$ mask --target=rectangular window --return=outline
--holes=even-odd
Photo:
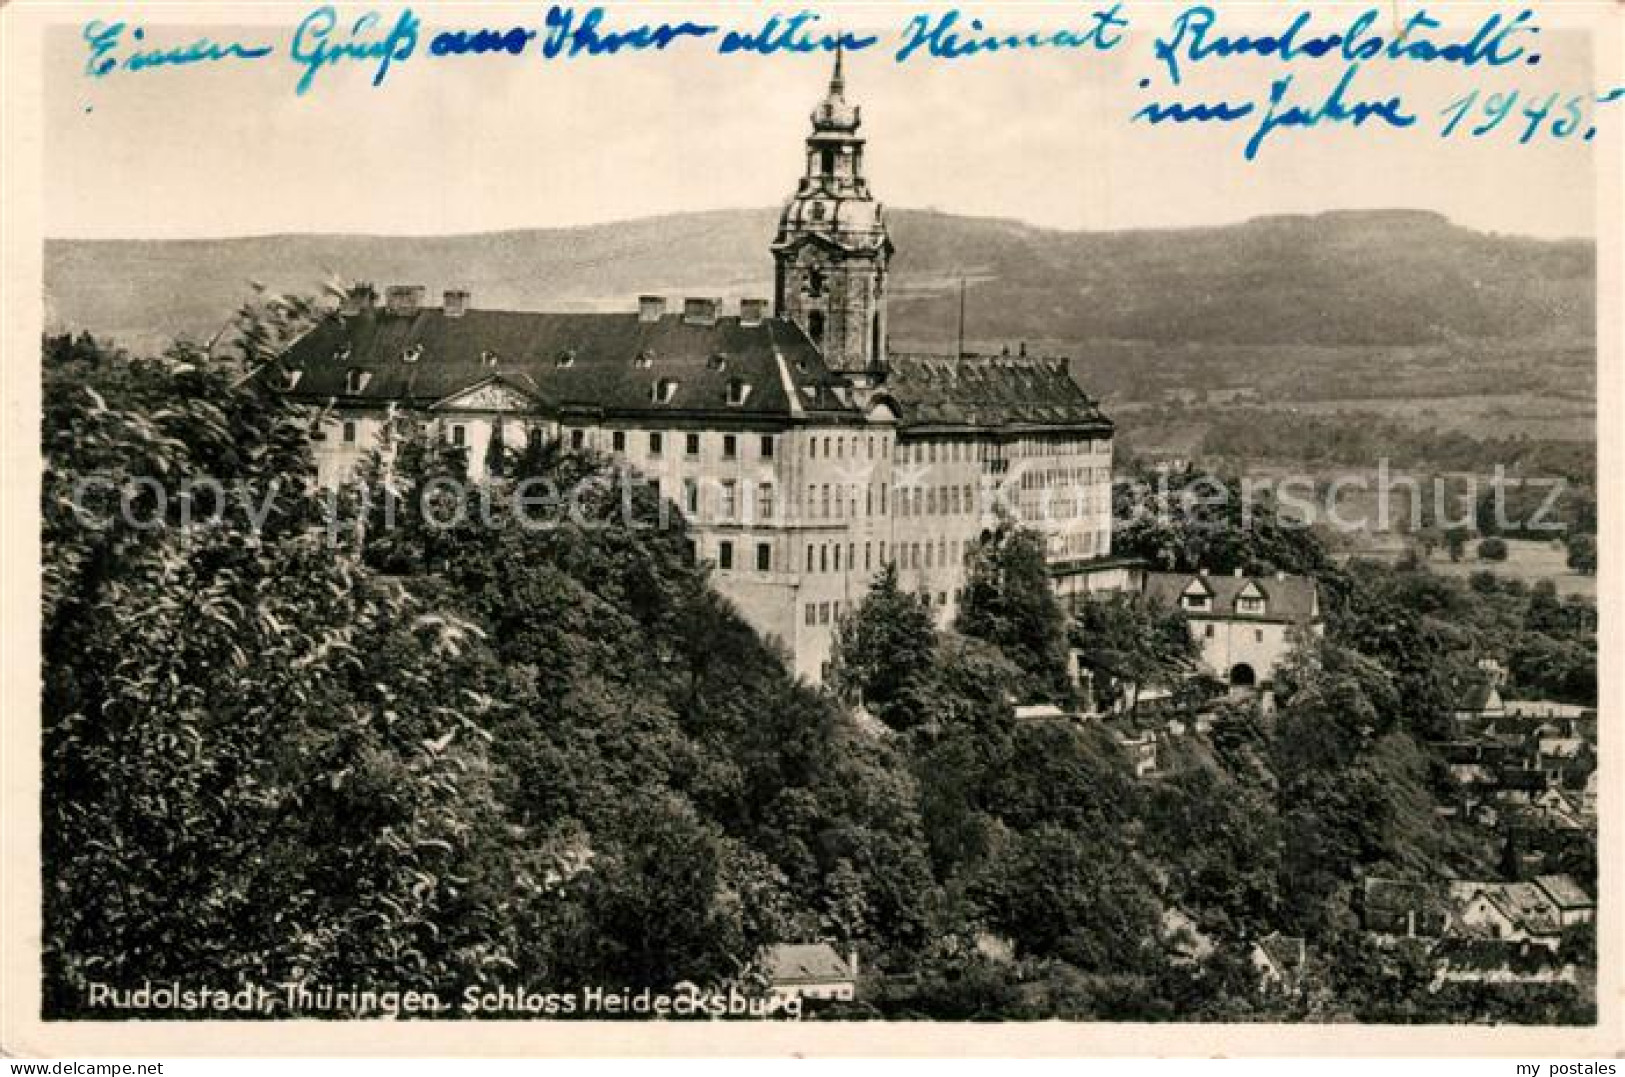
[[[355,444],[357,436],[357,430],[355,421],[348,420],[343,422],[342,438],[344,443],[349,444]]]
[[[733,566],[733,545],[731,541],[724,540],[719,543],[718,550],[718,557],[719,569],[730,570]]]
[[[886,542],[883,540],[878,543],[878,560],[883,566],[886,562]]]
[[[723,436],[723,458],[731,460],[737,458],[737,436],[730,434]]]
[[[830,517],[831,511],[831,501],[830,486],[825,483],[821,488],[821,516],[826,519]]]
[[[816,604],[808,602],[805,607],[805,624],[810,627],[816,625]]]
[[[700,435],[696,433],[690,433],[685,436],[685,454],[691,457],[697,457],[700,453]]]
[[[865,571],[869,571],[872,566],[872,544],[866,541],[864,549],[865,556],[864,559],[864,567]]]
[[[829,572],[828,544],[820,544],[819,567],[819,572]]]
[[[1264,633],[1262,629],[1255,629],[1255,642],[1260,643],[1264,642]]]
[[[585,441],[585,431],[580,429],[575,429],[570,431],[570,443],[572,448],[578,450],[584,447]]]
[[[775,439],[771,436],[762,436],[760,440],[760,456],[764,459],[771,459],[774,457],[775,445]]]
[[[833,569],[837,573],[841,571],[841,546],[837,543],[834,547]]]
[[[886,483],[882,483],[880,490],[880,514],[883,516],[887,514],[887,500],[888,488]]]
[[[699,490],[697,482],[692,479],[685,479],[683,483],[684,493],[684,510],[691,515],[697,515],[699,511]]]
[[[822,601],[819,605],[819,621],[820,625],[828,625],[830,622],[830,604]]]
[[[806,573],[812,573],[815,569],[815,555],[813,546],[810,543],[806,548]]]
[[[1214,627],[1212,624],[1204,625],[1204,637],[1209,639],[1214,638]]]
[[[731,520],[735,518],[737,509],[736,483],[731,480],[726,480],[721,483],[721,493],[719,515],[722,520]]]
[[[761,482],[758,487],[758,507],[760,520],[773,520],[775,506],[774,489],[773,484],[769,482]]]
[[[767,543],[759,543],[756,548],[756,570],[765,573],[771,571],[771,545]]]
[[[452,426],[452,444],[455,446],[464,446],[466,443],[466,428],[460,424]]]
[[[807,498],[806,507],[809,518],[813,517],[816,511],[817,503],[817,488],[816,484],[809,484],[807,490]]]
[[[618,430],[612,432],[612,450],[615,452],[624,452],[626,448],[626,432]]]
[[[663,436],[661,432],[651,432],[648,436],[648,452],[650,456],[660,456],[663,452]]]

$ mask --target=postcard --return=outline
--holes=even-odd
[[[1624,9],[1613,3],[442,3],[131,3],[12,3],[3,28],[6,502],[4,1049],[17,1057],[402,1054],[1615,1055],[1621,1035],[1619,579],[1620,338]]]

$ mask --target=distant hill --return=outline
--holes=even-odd
[[[1471,341],[1590,341],[1594,316],[1595,250],[1589,241],[1544,241],[1474,232],[1429,212],[1380,211],[1265,218],[1218,228],[1087,233],[1049,230],[1013,221],[894,209],[890,217],[898,251],[893,279],[893,339],[902,346],[952,347],[960,275],[968,277],[968,332],[976,343],[1028,341],[1086,351],[1092,341],[1223,349],[1299,347],[1422,348]],[[777,211],[748,209],[667,216],[585,227],[422,238],[327,235],[295,235],[188,241],[47,241],[45,256],[48,325],[111,334],[130,347],[146,347],[178,335],[205,337],[247,296],[251,279],[279,289],[310,291],[330,277],[470,288],[477,306],[540,309],[631,309],[637,293],[769,295],[772,267],[767,251]]]

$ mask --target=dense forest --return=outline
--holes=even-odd
[[[386,526],[381,499],[313,490],[308,416],[246,374],[274,360],[309,308],[278,300],[250,313],[225,360],[183,348],[137,360],[80,336],[45,343],[43,823],[46,1013],[88,1017],[87,985],[180,979],[217,985],[300,982],[457,991],[465,985],[668,987],[681,981],[762,991],[762,950],[773,942],[824,939],[863,955],[861,1001],[824,1010],[828,1018],[1183,1020],[1592,1021],[1591,999],[1572,985],[1432,987],[1425,964],[1378,951],[1357,925],[1352,899],[1362,877],[1494,872],[1498,853],[1434,814],[1442,776],[1432,751],[1479,652],[1511,653],[1514,681],[1559,698],[1595,699],[1595,652],[1584,613],[1537,589],[1439,579],[1419,569],[1338,568],[1309,531],[1231,518],[1123,523],[1119,549],[1166,567],[1297,571],[1317,576],[1331,617],[1325,640],[1304,639],[1277,687],[1277,709],[1202,701],[1219,719],[1150,779],[1138,779],[1105,723],[1015,718],[1018,702],[1068,699],[1067,654],[1120,687],[1184,679],[1195,654],[1178,616],[1117,598],[1069,615],[1052,598],[1035,537],[1002,525],[977,549],[959,620],[946,628],[887,571],[841,624],[829,687],[798,681],[692,562],[679,512],[669,528],[641,482],[624,489],[609,461],[546,444],[500,454],[484,488],[435,481],[467,473],[462,453],[403,420],[361,476],[406,507]],[[1306,939],[1310,988],[1287,996],[1261,985],[1249,951],[1272,931]],[[581,491],[580,512],[539,529],[505,506],[530,479]]]

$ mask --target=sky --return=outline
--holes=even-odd
[[[156,16],[140,20],[152,43],[183,44],[200,35],[275,43],[278,54],[266,60],[85,76],[86,47],[76,24],[47,37],[45,118],[46,232],[55,237],[206,237],[297,232],[435,234],[578,225],[684,211],[776,204],[793,190],[811,110],[828,81],[828,56],[719,57],[705,46],[550,63],[536,55],[412,60],[394,67],[382,87],[371,87],[371,64],[325,69],[304,96],[286,45],[305,7],[295,4],[265,26],[163,25]],[[1147,99],[1170,91],[1149,42],[1168,22],[1168,9],[1129,9],[1131,25],[1123,45],[1107,53],[1043,51],[897,64],[891,49],[913,9],[875,4],[842,13],[841,27],[883,35],[881,46],[847,58],[848,98],[862,107],[871,187],[889,205],[1015,219],[1053,228],[1098,230],[1226,224],[1268,214],[1393,207],[1435,210],[1480,230],[1553,237],[1594,234],[1593,150],[1579,139],[1519,145],[1511,123],[1492,137],[1440,139],[1438,110],[1474,88],[1590,90],[1590,42],[1548,26],[1540,67],[1495,74],[1417,65],[1368,66],[1360,85],[1374,95],[1403,91],[1431,131],[1320,129],[1279,133],[1250,164],[1240,152],[1249,130],[1221,124],[1151,127],[1128,119]],[[1256,98],[1285,69],[1273,61],[1212,64],[1186,80],[1191,97]],[[418,8],[428,27],[538,24],[544,3],[487,12]],[[999,29],[1027,31],[1086,25],[1087,4],[988,16]],[[1307,102],[1342,70],[1300,64],[1295,76]],[[692,14],[669,6],[610,15],[617,25]],[[1328,29],[1348,23],[1344,14],[1316,12]]]

